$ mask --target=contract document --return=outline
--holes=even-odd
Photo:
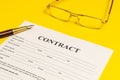
[[[0,50],[0,80],[99,80],[100,76],[101,75],[109,60],[113,52],[113,50],[104,47],[87,41],[69,36],[53,30],[48,29],[30,22],[25,21],[21,26],[34,25],[32,29],[10,37],[1,45]]]

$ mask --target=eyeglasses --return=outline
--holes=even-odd
[[[103,19],[102,19],[95,17],[87,15],[81,14],[77,14],[62,8],[55,6],[55,3],[58,2],[59,2],[59,0],[55,0],[57,1],[54,1],[51,3],[47,5],[47,10],[50,16],[51,16],[59,20],[66,22],[70,21],[71,16],[72,17],[76,17],[77,19],[75,23],[81,26],[94,29],[100,29],[103,25],[103,24],[107,23],[111,12],[114,0],[108,0],[108,3],[106,12]]]

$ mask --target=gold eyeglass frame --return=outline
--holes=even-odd
[[[65,9],[55,6],[56,3],[60,1],[61,0],[56,0],[47,5],[47,10],[51,10],[49,9],[52,7],[53,7],[64,11],[69,13],[70,15],[68,19],[69,20],[64,20],[56,17],[53,15],[52,14],[50,11],[49,12],[48,14],[54,18],[55,18],[62,21],[67,22],[69,22],[71,17],[73,17],[71,16],[77,17],[78,20],[77,22],[76,20],[76,24],[77,24],[83,27],[91,28],[91,27],[88,27],[83,25],[79,23],[79,17],[78,19],[79,16],[83,16],[95,19],[99,20],[101,23],[101,27],[97,28],[92,28],[93,29],[101,29],[102,25],[107,23],[109,19],[111,11],[113,6],[114,0],[109,0],[108,1],[108,3],[106,11],[103,19],[98,18],[96,17],[90,16],[83,14],[77,14]],[[111,3],[109,2],[111,1]],[[108,8],[109,8],[109,9],[108,10]],[[106,17],[106,15],[107,15],[107,16]]]

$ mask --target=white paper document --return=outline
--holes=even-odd
[[[64,34],[45,28],[32,23],[26,21],[21,25],[20,26],[34,25],[32,29],[29,30],[16,35],[12,36],[1,45],[0,50],[0,80],[99,80],[99,78],[103,71],[107,63],[111,56],[113,51],[110,49],[91,43],[84,40],[68,36]]]

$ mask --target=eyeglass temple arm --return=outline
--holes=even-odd
[[[115,0],[112,0],[109,10],[108,14],[107,12],[107,17],[105,21],[102,23],[104,23],[108,22],[112,9],[114,1]],[[109,1],[110,1],[111,0],[109,0]],[[109,8],[109,5],[108,6]]]

